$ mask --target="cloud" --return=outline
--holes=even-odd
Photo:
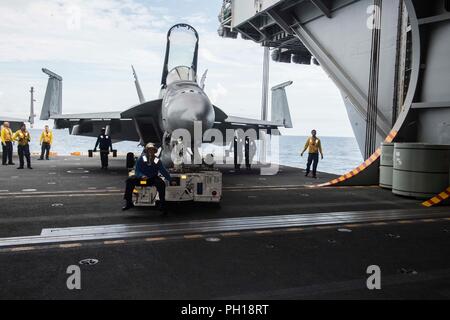
[[[221,83],[217,83],[214,89],[211,90],[211,96],[210,98],[212,103],[214,104],[218,102],[220,98],[223,98],[227,96],[228,92],[228,91]]]
[[[203,13],[193,13],[195,14],[188,15],[185,19],[191,24],[196,25],[203,24],[207,24],[211,22],[211,18],[207,16]]]
[[[130,0],[112,1],[99,0],[95,1],[38,1],[33,2],[5,3],[0,3],[0,30],[2,41],[0,45],[0,61],[5,62],[49,61],[62,61],[75,63],[108,64],[127,63],[131,60],[141,64],[152,65],[159,60],[159,55],[153,50],[159,48],[158,44],[164,41],[164,35],[158,29],[168,27],[170,18],[158,16],[149,8]]]
[[[221,3],[208,0],[182,1],[164,0],[98,0],[94,1],[80,0],[0,1],[0,91],[4,93],[0,101],[0,113],[13,113],[17,116],[28,115],[29,101],[29,87],[34,85],[36,93],[36,109],[43,102],[47,78],[40,70],[44,66],[62,75],[64,79],[63,104],[64,112],[71,113],[98,111],[124,110],[138,102],[130,68],[131,64],[135,65],[146,99],[157,98],[160,81],[168,27],[183,20],[195,27],[200,34],[199,65],[199,74],[209,69],[206,90],[212,101],[230,115],[259,118],[260,112],[263,49],[259,44],[240,39],[223,39],[218,36],[216,18]],[[353,135],[339,91],[320,67],[289,64],[271,63],[270,86],[292,79],[295,84],[287,89],[295,129],[283,132],[289,134],[303,134],[310,131],[311,126],[317,127],[323,135]]]

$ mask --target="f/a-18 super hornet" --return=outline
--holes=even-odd
[[[45,69],[42,70],[49,75],[49,81],[40,120],[54,119],[56,129],[69,128],[72,135],[96,136],[102,127],[106,127],[108,133],[114,141],[139,141],[141,145],[151,142],[161,147],[161,158],[165,164],[170,164],[170,156],[173,146],[171,142],[173,138],[172,133],[178,129],[184,129],[194,137],[194,129],[199,123],[203,133],[209,129],[216,129],[224,133],[229,129],[235,130],[239,129],[246,130],[253,128],[257,132],[262,129],[269,133],[280,127],[292,127],[286,96],[283,86],[273,90],[273,96],[280,97],[272,108],[272,121],[250,119],[231,116],[212,104],[204,90],[205,75],[197,82],[197,69],[199,38],[197,31],[188,24],[176,24],[168,31],[165,58],[162,75],[159,99],[146,101],[143,94],[134,67],[133,72],[140,103],[122,112],[111,112],[76,114],[62,114],[61,90],[61,77]]]

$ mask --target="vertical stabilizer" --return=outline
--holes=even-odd
[[[62,77],[52,72],[47,69],[43,68],[42,71],[49,76],[49,78],[46,91],[43,105],[40,117],[40,120],[46,120],[50,119],[53,115],[57,115],[62,113]]]
[[[271,89],[272,91],[272,98],[271,117],[271,121],[274,122],[283,123],[285,128],[293,128],[292,123],[288,102],[287,96],[285,88],[293,84],[292,80],[279,85],[275,86]]]
[[[137,75],[137,74],[133,66],[132,67],[133,75],[135,80],[135,84],[136,88],[140,103],[142,104],[142,103],[146,102],[146,101],[141,88]]]

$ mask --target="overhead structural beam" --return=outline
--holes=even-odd
[[[414,109],[424,109],[443,108],[450,108],[450,101],[442,101],[440,102],[423,102],[413,103],[411,107]]]
[[[425,18],[419,19],[419,25],[423,25],[427,24],[440,22],[448,20],[450,20],[450,13],[448,12],[445,13]]]
[[[368,102],[365,95],[338,64],[326,51],[310,33],[299,23],[295,17],[293,18],[296,22],[292,29],[295,34],[318,61],[322,67],[323,67],[338,86],[349,98],[351,102],[355,107],[357,112],[361,115],[363,119],[366,119],[366,113]],[[380,112],[378,115],[377,127],[376,128],[378,133],[383,136],[387,136],[391,127],[385,117],[380,116]]]
[[[245,36],[249,38],[255,42],[259,43],[261,39],[259,39],[248,33],[242,30],[241,28],[235,27],[235,29]]]
[[[310,0],[312,4],[314,4],[327,18],[331,18],[331,9],[322,1],[324,0]]]
[[[277,8],[281,11],[284,11],[289,9],[293,7],[302,2],[304,1],[302,0],[292,0],[284,2]]]
[[[254,31],[257,31],[262,37],[263,42],[265,40],[268,38],[267,34],[260,30],[255,24],[250,21],[247,23],[256,30]]]
[[[283,16],[285,15],[273,9],[269,10],[268,9],[267,13],[278,25],[283,31],[290,35],[293,34],[293,30],[292,29],[287,22],[287,21],[286,17]]]

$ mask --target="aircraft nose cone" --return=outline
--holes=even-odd
[[[181,100],[185,107],[183,113],[182,118],[187,121],[201,121],[207,117],[210,111],[211,107],[209,100],[205,97],[199,94],[195,93],[196,94],[190,94],[186,96]]]
[[[202,94],[196,93],[189,93],[181,94],[176,100],[172,101],[169,109],[170,129],[173,130],[183,128],[189,130],[193,135],[194,122],[198,121],[202,123],[202,129],[205,130],[211,128],[214,121],[214,110],[208,98]]]

